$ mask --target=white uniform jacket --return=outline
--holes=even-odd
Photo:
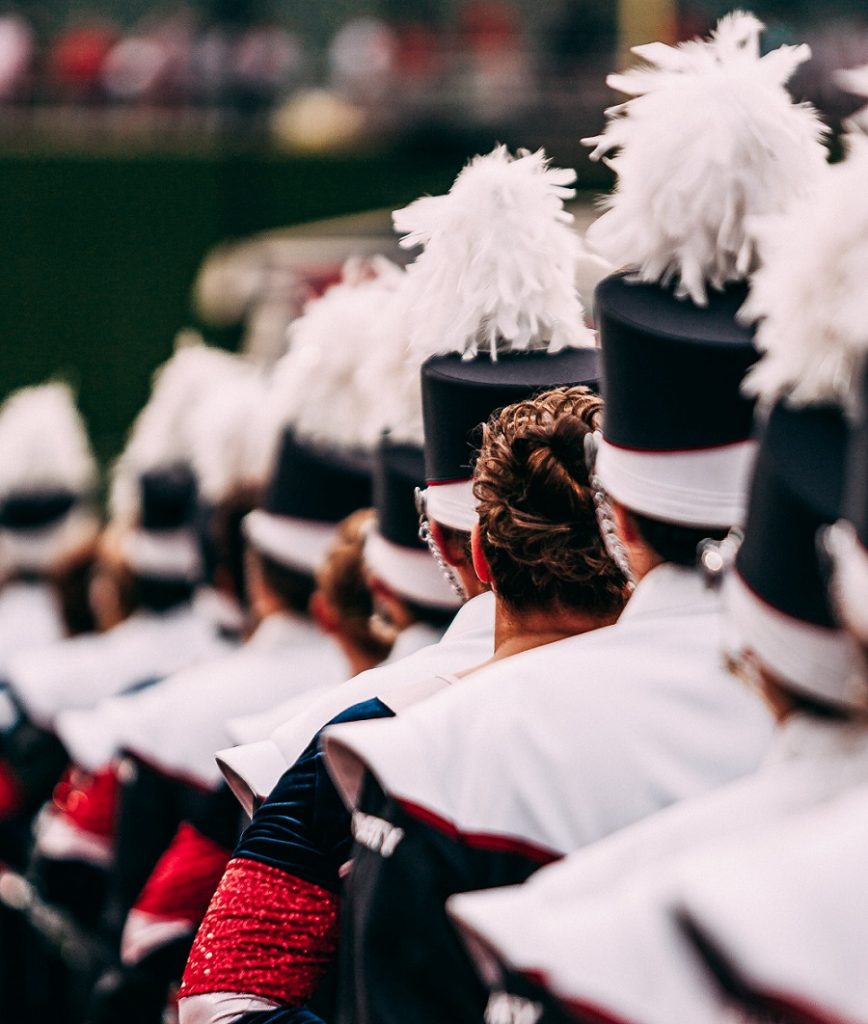
[[[164,613],[138,612],[104,633],[78,636],[38,649],[24,651],[11,658],[8,664],[8,679],[10,688],[33,722],[41,728],[50,729],[57,714],[66,709],[90,707],[139,683],[163,677],[197,661],[227,652],[231,647],[218,637],[213,624],[194,612],[189,604]]]
[[[7,665],[12,656],[24,650],[37,649],[61,641],[67,635],[60,605],[50,585],[42,582],[25,582],[13,581],[4,585],[0,591],[0,731],[12,726],[17,718],[17,710],[7,690],[6,681]]]
[[[721,1020],[721,993],[679,928],[672,910],[681,866],[695,853],[749,839],[868,781],[868,728],[797,715],[780,728],[763,766],[757,772],[707,794],[677,804],[538,872],[525,885],[453,897],[448,906],[494,993],[509,991],[512,977],[545,979],[545,988],[576,1015],[593,1020],[615,1020],[638,1024],[666,1024],[682,1020],[697,1024]],[[733,901],[748,922],[753,920],[755,907],[733,892]],[[714,872],[705,875],[708,888],[719,891]]]
[[[349,669],[340,649],[311,622],[279,612],[267,618],[243,647],[216,659],[190,666],[148,689],[103,701],[94,708],[64,711],[55,719],[55,729],[76,764],[91,772],[106,766],[115,754],[127,750],[163,773],[211,790],[222,780],[213,755],[229,741],[224,725],[228,717],[245,711],[266,710],[290,695],[300,695],[319,686],[334,686],[345,679]]]
[[[747,995],[736,1000],[740,1009],[727,1018],[727,1024],[768,1024],[868,1024],[868,887],[865,883],[865,866],[868,861],[868,786],[861,786],[822,808],[804,814],[778,828],[766,829],[752,841],[726,846],[692,859],[680,876],[676,904],[680,916],[698,935],[714,969],[728,985],[734,981]]]
[[[774,732],[771,716],[760,699],[725,671],[721,656],[721,600],[696,571],[661,565],[643,579],[616,625],[529,651],[479,671],[463,685],[436,696],[398,718],[344,725],[326,731],[325,742],[330,770],[349,804],[356,806],[356,854],[350,880],[350,913],[344,915],[346,962],[355,977],[342,990],[356,1000],[341,1011],[360,1020],[473,1020],[478,992],[462,991],[462,984],[472,985],[470,967],[460,963],[455,933],[446,920],[443,902],[452,893],[519,882],[543,864],[595,841],[674,802],[698,794],[757,769]],[[402,934],[401,918],[393,909],[413,890],[414,920],[426,919],[425,933]]]
[[[317,733],[334,717],[356,704],[384,694],[394,694],[406,687],[428,686],[432,679],[481,664],[492,656],[494,643],[494,598],[489,592],[470,600],[461,608],[440,640],[403,657],[399,656],[404,645],[386,662],[351,679],[347,683],[312,701],[301,710],[295,704],[293,717],[273,732],[269,739],[219,752],[218,761],[229,784],[248,813],[269,793],[285,771],[297,760]],[[413,639],[418,640],[420,633],[413,630]]]

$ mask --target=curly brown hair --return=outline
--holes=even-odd
[[[602,399],[586,387],[559,387],[495,412],[486,425],[474,473],[474,493],[477,500],[481,543],[498,597],[514,609],[569,609],[605,616],[619,613],[626,600],[625,580],[608,555],[599,531],[584,456],[585,438],[597,428],[602,412]]]
[[[362,509],[351,514],[338,524],[337,532],[326,559],[315,575],[317,586],[337,612],[347,638],[366,654],[379,661],[388,655],[391,645],[382,641],[371,628],[371,617],[374,611],[373,597],[367,584],[363,553],[365,538],[374,521],[373,509]]]

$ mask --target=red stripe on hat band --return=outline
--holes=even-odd
[[[179,994],[183,997],[220,992],[244,993],[284,1004],[299,1005],[310,999],[336,952],[338,937],[338,903],[336,895],[269,866],[244,858],[230,861],[195,940]]]
[[[182,823],[169,847],[158,862],[135,905],[135,909],[162,919],[184,921],[196,926],[202,920],[231,855],[230,851],[202,834],[190,824]]]
[[[442,480],[426,480],[427,486],[431,487],[444,486],[469,483],[473,479],[471,474],[465,477]]]
[[[459,829],[456,825],[432,811],[415,803],[398,798],[398,803],[406,813],[469,847],[486,851],[516,855],[542,865],[548,864],[560,859],[563,855],[540,845],[515,837],[483,832],[472,832]]]
[[[53,802],[65,819],[80,831],[109,840],[114,838],[119,788],[118,779],[114,768],[108,768],[89,775],[74,767],[69,769],[54,789]]]

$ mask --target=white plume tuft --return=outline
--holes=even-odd
[[[780,212],[811,189],[827,162],[822,140],[826,130],[810,105],[794,103],[784,87],[798,66],[811,57],[808,46],[783,46],[760,58],[759,37],[763,25],[752,15],[736,11],[723,18],[708,41],[692,41],[672,47],[657,42],[633,49],[649,66],[609,76],[606,83],[631,99],[607,111],[608,123],[603,135],[582,141],[593,148],[592,159],[605,158],[618,177],[616,189],[604,202],[605,212],[587,233],[587,244],[620,268],[631,268],[642,281],[676,285],[676,293],[704,306],[707,286],[719,289],[729,282],[744,280],[755,266],[756,246],[750,218]]]
[[[756,226],[759,243],[760,267],[753,276],[750,294],[742,313],[745,319],[758,320],[757,345],[765,354],[746,379],[745,390],[769,403],[785,395],[793,405],[831,403],[848,406],[856,389],[859,369],[868,353],[868,222],[868,140],[853,138],[847,160],[826,169],[822,185],[813,196],[795,203],[787,214],[762,219]]]
[[[209,389],[192,410],[189,429],[192,453],[192,463],[200,493],[205,500],[216,504],[230,497],[236,490],[261,485],[264,481],[268,467],[266,455],[267,445],[263,432],[260,415],[266,392],[266,379],[263,373],[252,365],[239,362],[234,378]]]
[[[224,383],[230,385],[236,380],[240,358],[227,352],[207,346],[192,332],[181,332],[175,353],[155,374],[150,398],[134,422],[126,448],[113,467],[110,505],[112,517],[131,526],[137,522],[139,510],[139,477],[144,472],[191,460],[193,451],[191,431],[191,416],[198,403],[208,391]]]
[[[421,245],[425,248],[407,271],[413,287],[410,343],[422,361],[429,356],[460,352],[469,358],[485,350],[496,360],[498,352],[536,350],[558,351],[564,348],[594,346],[593,334],[584,324],[583,311],[575,286],[576,263],[582,251],[580,238],[572,227],[573,216],[564,209],[564,201],[574,196],[575,171],[550,167],[543,150],[532,153],[523,150],[514,158],[503,145],[474,159],[461,171],[447,195],[421,198],[392,216],[405,248]]]
[[[13,393],[0,408],[0,496],[6,497],[14,493],[53,490],[67,490],[86,497],[95,490],[98,476],[85,425],[76,407],[74,395],[70,387],[59,381],[36,386],[23,388]]]
[[[406,278],[404,271],[380,256],[372,260],[351,261],[345,266],[342,281],[311,302],[290,328],[290,350],[275,367],[271,389],[272,418],[293,427],[299,436],[316,443],[345,448],[372,448],[387,418],[393,381],[386,373],[400,363],[406,343],[391,309]],[[378,380],[373,365],[380,366],[384,374]]]

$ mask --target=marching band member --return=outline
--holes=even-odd
[[[340,1020],[479,1020],[488,998],[443,908],[449,894],[522,881],[542,865],[674,803],[744,775],[757,767],[771,738],[772,718],[758,697],[724,671],[719,654],[723,619],[720,595],[705,587],[699,547],[743,520],[752,460],[752,404],[738,389],[756,355],[751,332],[735,320],[756,250],[750,213],[776,212],[810,188],[826,166],[819,120],[788,97],[782,83],[807,53],[798,49],[759,59],[758,22],[740,14],[723,20],[711,42],[672,50],[653,45],[639,52],[660,67],[617,77],[614,83],[635,98],[612,111],[608,131],[595,142],[599,154],[617,146],[618,188],[588,239],[604,256],[633,273],[611,275],[596,289],[605,415],[593,473],[606,531],[637,587],[617,625],[563,641],[485,670],[472,687],[456,688],[391,721],[337,726],[325,734],[327,761],[342,791],[362,822],[379,821],[379,831],[358,828],[343,925],[343,978]],[[377,835],[399,836],[385,852]]]
[[[844,491],[856,511],[865,504],[864,448],[854,439],[845,489],[846,409],[863,405],[856,370],[866,351],[859,269],[868,238],[862,185],[868,164],[864,143],[842,164],[830,169],[817,193],[759,227],[760,260],[744,315],[761,318],[757,339],[764,355],[746,383],[772,409],[763,427],[745,534],[723,589],[729,627],[725,640],[734,669],[762,694],[778,721],[777,736],[760,771],[709,795],[686,802],[572,857],[515,892],[455,901],[454,909],[479,944],[489,943],[514,973],[546,978],[546,985],[579,1020],[616,1019],[645,1024],[674,1020],[718,1021],[725,1012],[724,996],[688,944],[672,912],[685,855],[725,864],[724,850],[750,844],[755,834],[778,830],[788,818],[825,803],[868,781],[868,687],[850,636],[839,628],[824,583],[818,535],[830,534],[842,573],[842,618],[865,597],[854,527],[838,524]],[[770,933],[755,904],[734,897],[731,920],[744,919],[742,948],[725,950],[750,977],[753,955]],[[714,870],[704,876],[712,904],[719,904],[718,877]],[[809,302],[803,287],[825,283]],[[709,552],[721,564],[721,552]]]
[[[573,284],[579,244],[562,216],[565,172],[550,171],[540,153],[513,160],[500,148],[463,171],[441,211],[442,201],[423,200],[395,217],[413,242],[420,231],[430,243],[409,270],[410,320],[420,328],[411,342],[416,352],[453,347],[476,358],[448,355],[432,357],[422,367],[422,405],[424,416],[427,493],[425,526],[439,561],[459,563],[455,583],[479,593],[480,583],[473,584],[466,540],[476,518],[470,466],[473,436],[493,409],[553,383],[594,380],[596,363]],[[332,955],[339,862],[349,843],[349,824],[324,770],[317,734],[312,738],[253,821],[220,888],[191,955],[181,993],[183,1018],[209,1020],[216,1015],[283,1003],[291,1015],[311,996]],[[313,943],[299,930],[300,948],[285,964],[264,962],[248,976],[237,974],[237,961],[229,955],[211,966],[217,944],[208,934],[221,935],[219,952],[244,942],[244,922],[236,935],[225,923],[237,891],[243,893],[245,872],[267,877],[285,893],[289,908],[304,899],[310,919],[318,916],[325,924],[321,938]],[[342,714],[344,719],[388,715],[443,686],[457,669],[471,669],[491,656],[450,642],[452,626],[422,676],[410,661],[393,663],[402,673],[391,688],[387,677],[360,679],[353,695],[358,703]],[[478,263],[465,279],[461,303],[448,323],[433,324],[432,285],[440,274],[443,247]],[[490,188],[496,196],[495,204],[512,215],[490,235],[494,221],[483,216],[463,228],[456,212],[471,209]],[[516,280],[529,269],[528,278],[556,282],[547,289],[530,287],[522,300],[492,288],[490,282]],[[537,265],[531,264],[522,231],[532,217],[541,215],[551,245],[535,247]],[[279,823],[288,853],[277,865],[263,853],[271,830]],[[371,543],[372,576],[394,571],[383,544]],[[551,354],[535,337],[540,321],[558,323]],[[289,803],[307,808],[304,819],[293,824],[283,809]],[[507,324],[504,337],[495,342],[491,322]],[[320,718],[314,732],[342,709],[337,705],[329,716]],[[436,285],[454,291],[455,284],[441,280]],[[524,348],[538,349],[533,354],[515,353]],[[257,937],[251,931],[249,940],[256,949]],[[315,966],[304,969],[309,956]]]

